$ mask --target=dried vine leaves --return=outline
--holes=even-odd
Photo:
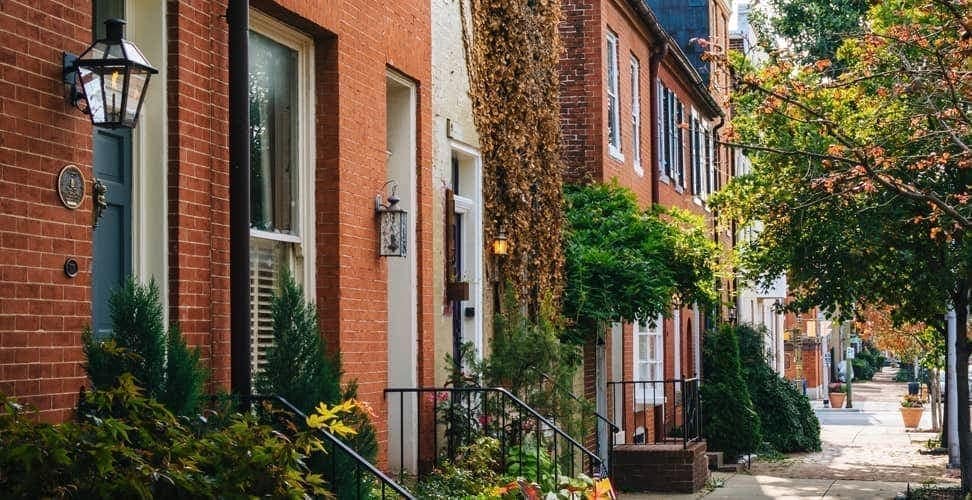
[[[472,33],[466,44],[474,117],[480,136],[484,167],[484,198],[486,213],[490,215],[485,228],[487,243],[502,226],[510,239],[510,252],[503,266],[501,279],[511,284],[521,304],[534,313],[538,311],[542,302],[552,300],[558,304],[563,288],[563,196],[562,191],[563,165],[560,153],[560,136],[557,69],[561,52],[558,30],[561,15],[559,2],[551,0],[471,0]]]

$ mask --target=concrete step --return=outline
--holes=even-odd
[[[724,454],[720,450],[715,452],[706,452],[707,457],[708,461],[708,466],[709,470],[719,470],[724,464]]]
[[[738,473],[742,472],[745,466],[745,464],[735,463],[733,464],[724,464],[715,469],[716,471],[726,473]]]

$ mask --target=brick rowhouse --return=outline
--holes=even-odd
[[[706,85],[674,39],[664,30],[646,3],[636,0],[563,0],[564,19],[560,29],[566,52],[561,61],[561,117],[565,162],[571,182],[616,182],[633,191],[642,207],[658,205],[683,209],[701,216],[711,225],[713,218],[705,206],[705,198],[716,186],[714,167],[716,153],[708,153],[697,171],[692,168],[700,150],[695,149],[693,116],[710,134],[722,114]],[[700,344],[705,315],[688,304],[672,311],[669,317],[661,320],[650,340],[660,335],[658,350],[663,351],[661,363],[649,379],[653,380],[690,378],[700,376]],[[681,425],[678,403],[669,395],[661,403],[637,402],[631,385],[607,389],[605,411],[624,432],[614,437],[629,442],[655,443],[668,437],[672,425]],[[635,371],[635,364],[647,355],[636,353],[637,335],[646,333],[647,326],[619,324],[606,333],[603,365],[596,368],[595,345],[585,348],[584,377],[586,397],[594,400],[599,389],[595,371],[606,370],[600,379],[613,382],[643,380]],[[680,126],[664,128],[665,96],[685,107]],[[704,445],[692,448],[684,486],[691,490],[705,471],[691,471],[696,456],[704,452]],[[680,158],[681,175],[673,175],[674,158]],[[653,462],[654,458],[642,457],[631,463]]]
[[[346,380],[358,379],[360,397],[375,407],[381,447],[385,449],[387,412],[382,392],[389,384],[387,352],[388,308],[389,298],[386,259],[378,256],[375,195],[385,193],[387,75],[392,72],[414,85],[414,199],[415,241],[409,243],[416,262],[416,318],[394,318],[390,321],[413,321],[417,329],[416,376],[419,383],[432,384],[431,265],[431,187],[429,2],[405,0],[388,4],[354,0],[339,3],[292,1],[253,1],[250,6],[313,41],[312,165],[314,170],[315,293],[323,334],[330,348],[340,350]],[[45,420],[57,421],[69,418],[80,387],[86,384],[80,338],[92,315],[92,128],[87,117],[67,103],[61,76],[61,51],[80,53],[92,42],[92,6],[91,2],[19,1],[0,1],[0,115],[0,264],[0,392],[36,406]],[[146,109],[134,133],[133,275],[144,282],[153,277],[162,284],[170,321],[177,322],[192,345],[199,346],[212,373],[211,390],[229,386],[228,91],[226,1],[160,2],[137,6],[129,13],[126,37],[138,42],[161,74],[151,82]],[[77,211],[64,208],[58,198],[55,180],[63,165],[77,164],[85,177],[85,199]],[[67,257],[76,258],[80,272],[72,279],[61,270]],[[158,185],[137,177],[158,175]]]

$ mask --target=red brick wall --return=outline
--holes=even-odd
[[[329,344],[341,350],[347,379],[358,378],[361,398],[375,406],[381,441],[385,439],[383,388],[387,387],[387,309],[385,261],[377,256],[374,198],[385,182],[385,74],[390,67],[412,79],[418,88],[417,117],[417,237],[412,248],[418,258],[420,383],[432,384],[433,347],[431,305],[431,204],[430,5],[420,0],[379,3],[364,0],[344,1],[339,9],[327,1],[254,2],[255,6],[315,38],[317,97],[317,295],[322,327]],[[79,333],[90,320],[91,195],[76,212],[61,207],[54,189],[55,176],[66,163],[78,164],[91,184],[91,128],[86,117],[64,103],[60,51],[80,52],[90,43],[91,7],[86,3],[72,9],[58,2],[2,1],[0,9],[0,113],[6,118],[0,126],[0,299],[0,390],[40,408],[50,420],[65,419],[84,380]],[[168,94],[168,126],[169,312],[213,369],[213,386],[226,387],[229,379],[227,74],[225,0],[167,3],[168,80],[160,83]],[[72,280],[60,270],[68,254],[77,257],[82,271]]]
[[[603,48],[600,31],[601,15],[599,5],[601,0],[562,0],[563,20],[560,26],[560,36],[564,49],[560,66],[560,97],[562,145],[566,171],[566,179],[575,181],[592,177],[600,177],[600,160],[603,149],[603,123],[597,117],[601,115],[602,99],[598,98],[602,93],[601,81],[591,76],[601,73]]]
[[[190,344],[199,346],[212,372],[211,383],[213,387],[227,388],[229,379],[229,331],[228,130],[228,82],[227,24],[219,16],[225,12],[226,0],[203,2],[168,2],[168,57],[167,64],[168,146],[169,302],[170,320],[178,323]]]
[[[7,0],[0,3],[0,130],[0,392],[19,396],[21,401],[36,406],[44,420],[61,420],[67,417],[84,379],[80,341],[81,330],[90,321],[91,215],[91,127],[86,116],[66,103],[61,78],[61,51],[80,53],[91,42],[91,4]],[[60,203],[55,186],[59,171],[67,164],[77,164],[86,179],[84,202],[77,210],[69,210]],[[70,255],[79,262],[79,273],[74,279],[65,276],[61,267]]]

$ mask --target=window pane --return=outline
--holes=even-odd
[[[255,32],[249,32],[249,83],[251,170],[251,227],[263,230],[290,233],[296,233],[295,185],[297,178],[296,166],[297,98],[296,84],[298,80],[295,51]]]

